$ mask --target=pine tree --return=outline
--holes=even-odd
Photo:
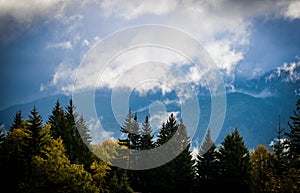
[[[157,146],[160,146],[172,139],[168,145],[170,148],[168,153],[173,156],[176,152],[181,151],[181,153],[168,163],[160,167],[153,170],[153,176],[154,182],[152,182],[152,187],[151,191],[166,192],[191,192],[193,184],[193,175],[194,177],[193,168],[193,163],[190,150],[190,143],[186,128],[181,119],[179,124],[177,125],[175,117],[172,113],[167,120],[166,124],[163,124],[161,129],[158,135]],[[159,155],[162,156],[167,156],[165,155]]]
[[[41,145],[45,145],[44,144],[40,144],[44,142],[43,139],[45,137],[43,132],[42,131],[43,126],[42,122],[42,118],[40,114],[38,112],[36,106],[34,106],[30,113],[28,123],[28,130],[32,131],[31,132],[31,137],[30,150],[29,154],[30,156],[37,155],[40,151]]]
[[[128,136],[128,137],[130,140],[130,144],[129,149],[139,150],[140,148],[140,131],[137,115],[137,113],[135,113],[132,124],[132,126],[129,131]]]
[[[144,123],[142,125],[141,133],[141,137],[140,141],[141,139],[140,149],[143,150],[147,150],[153,148],[154,146],[152,131],[152,129],[150,125],[148,116],[146,116]]]
[[[121,131],[123,135],[125,135],[123,139],[118,138],[120,139],[118,141],[119,145],[129,148],[130,148],[130,139],[129,132],[131,131],[132,123],[132,116],[131,109],[129,109],[128,113],[125,119],[123,126],[122,126],[120,131]]]
[[[197,155],[196,166],[195,164],[196,174],[195,187],[197,191],[200,191],[215,192],[215,191],[217,184],[216,182],[217,178],[218,171],[217,158],[217,152],[216,147],[214,143],[211,138],[210,131],[210,129],[208,129],[204,139],[204,141]]]
[[[65,134],[64,130],[66,126],[66,120],[65,113],[63,109],[60,104],[59,100],[57,100],[57,101],[54,108],[52,110],[52,114],[49,116],[48,123],[49,124],[51,125],[51,132],[52,136],[56,139],[60,137],[65,138],[64,134]]]
[[[182,151],[175,159],[171,161],[173,165],[175,172],[175,189],[176,191],[185,192],[190,192],[192,191],[194,176],[193,164],[190,148],[190,139],[189,139],[186,127],[184,124],[182,119],[180,119],[180,124],[179,122],[177,133],[176,131],[175,135],[178,145],[178,149]]]
[[[76,123],[77,133],[76,131],[75,139],[77,144],[77,148],[76,155],[78,158],[78,162],[82,164],[84,164],[86,170],[89,170],[91,163],[92,165],[93,159],[93,155],[91,151],[90,150],[91,138],[88,127],[87,127],[84,119],[83,116],[80,116],[80,117]]]
[[[289,151],[290,155],[293,160],[299,160],[300,158],[300,98],[297,102],[296,106],[296,110],[294,110],[294,116],[291,116],[290,118],[292,122],[291,123],[289,122],[288,124],[290,128],[289,132],[284,134],[287,136],[287,137],[289,141]]]
[[[221,192],[250,192],[251,188],[250,179],[250,167],[249,154],[248,150],[245,145],[243,139],[236,128],[231,134],[227,135],[223,142],[219,150],[218,158],[220,163],[220,178],[218,182]]]
[[[18,111],[15,116],[14,119],[14,121],[10,128],[10,131],[14,130],[13,129],[21,127],[22,121],[22,115],[21,111]]]
[[[276,170],[278,175],[281,176],[287,166],[288,162],[287,142],[283,137],[283,136],[285,129],[286,128],[282,128],[280,124],[280,117],[279,115],[278,122],[278,127],[276,132],[277,136],[276,141],[273,143],[271,145],[276,156]]]

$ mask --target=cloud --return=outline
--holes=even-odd
[[[72,8],[76,7],[76,6],[80,7],[87,4],[90,0],[50,0],[44,1],[28,0],[24,1],[12,0],[2,0],[0,3],[0,43],[8,43],[14,41],[21,35],[26,32],[30,31],[34,31],[41,26],[48,24],[52,22],[58,22],[69,27],[72,25],[67,22],[73,21],[77,14],[71,13]]]
[[[104,11],[104,15],[107,17],[114,16],[123,18],[128,20],[136,18],[139,16],[146,14],[162,15],[170,12],[171,11],[175,10],[176,7],[178,2],[173,0],[165,0],[158,3],[154,1],[150,0],[141,1],[137,0],[128,1],[118,0],[105,0],[101,2],[101,7]]]
[[[60,63],[56,69],[56,71],[53,76],[52,80],[49,86],[53,86],[57,88],[60,91],[64,93],[70,93],[70,89],[71,91],[73,87],[74,78],[76,73],[76,70],[72,68],[72,65],[66,61],[65,61],[61,63]]]
[[[141,24],[154,21],[155,23],[175,27],[190,34],[201,43],[205,47],[216,63],[219,69],[223,74],[226,84],[230,88],[233,84],[236,66],[244,60],[244,56],[247,51],[249,43],[249,38],[252,28],[253,20],[260,17],[269,18],[287,17],[287,12],[291,13],[293,9],[295,2],[291,1],[275,1],[270,0],[260,1],[210,1],[206,0],[202,1],[162,1],[161,5],[153,1],[135,1],[105,0],[100,3],[101,10],[108,21],[116,19],[118,22],[123,21],[124,25]],[[52,80],[53,85],[65,92],[71,92],[70,80],[74,80],[74,74],[79,71],[75,87],[76,91],[98,88],[125,88],[136,89],[142,94],[150,90],[154,90],[161,89],[163,93],[168,92],[173,89],[177,89],[183,97],[186,92],[180,89],[182,85],[199,86],[206,86],[205,78],[214,76],[211,69],[198,69],[193,66],[183,57],[177,57],[178,55],[164,49],[140,48],[129,49],[115,57],[104,69],[101,69],[98,62],[110,56],[112,51],[124,44],[124,40],[120,39],[116,39],[106,50],[99,50],[88,65],[82,66],[77,69],[58,68]],[[154,39],[162,41],[167,37],[170,38],[171,34],[136,33],[134,38],[126,39],[128,48],[136,42],[142,39],[150,42]],[[199,57],[198,53],[193,53],[194,47],[186,44],[184,39],[180,39],[173,37],[174,46],[180,45],[185,49],[192,53],[192,57]],[[93,38],[84,38],[81,42],[82,47],[90,48],[95,44]],[[148,81],[138,85],[133,84],[146,77],[150,77],[159,81]],[[178,78],[178,71],[184,74],[183,80]],[[157,65],[156,61],[161,61],[161,65],[155,68],[151,65]],[[97,20],[93,21],[92,25],[97,25]],[[73,77],[65,77],[69,75]]]
[[[90,130],[90,135],[92,139],[92,143],[95,144],[100,144],[105,140],[109,138],[112,139],[114,138],[114,132],[106,131],[105,128],[102,128],[100,121],[93,118],[90,118],[87,122],[87,126]]]
[[[291,2],[288,6],[286,10],[285,10],[283,14],[286,18],[293,19],[300,19],[300,1],[293,1],[295,2]]]
[[[54,43],[47,45],[47,48],[57,48],[68,49],[72,49],[73,47],[71,41],[63,41],[65,42]]]

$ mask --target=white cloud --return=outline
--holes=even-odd
[[[253,18],[262,17],[284,17],[283,12],[288,6],[292,10],[294,2],[275,2],[270,0],[260,1],[210,1],[206,0],[202,1],[163,1],[159,4],[154,1],[136,1],[104,0],[99,4],[107,20],[123,18],[124,24],[143,24],[148,21],[164,25],[169,25],[185,31],[193,36],[207,48],[208,52],[212,56],[220,70],[224,73],[225,79],[230,81],[225,83],[232,87],[236,65],[244,60],[244,55],[248,48]],[[179,89],[185,84],[205,85],[204,77],[207,77],[209,73],[212,78],[211,69],[198,69],[190,65],[184,57],[178,57],[178,54],[166,51],[166,49],[136,48],[129,50],[119,55],[108,65],[103,69],[97,61],[105,59],[112,59],[110,54],[122,44],[124,45],[124,39],[116,39],[115,42],[109,45],[106,50],[100,50],[86,66],[81,66],[80,73],[77,73],[77,83],[75,87],[78,91],[88,89],[101,88],[105,87],[112,88],[135,88],[142,94],[150,90],[160,89],[164,92],[168,92],[173,89]],[[171,34],[136,33],[134,38],[126,39],[128,48],[136,42],[143,40],[151,42],[154,38],[163,42],[166,37],[173,38],[173,47],[180,45],[183,49],[190,51],[193,57],[199,57],[192,45],[186,44],[184,39],[179,39]],[[58,68],[53,78],[52,84],[65,91],[71,91],[70,81],[73,77],[66,78],[66,76],[75,74],[76,69]],[[96,41],[91,38],[86,38],[81,41],[81,46],[89,48],[93,46]],[[159,81],[152,81],[144,82],[138,86],[132,83],[137,83],[145,77],[151,77]],[[177,78],[178,74],[170,69],[176,69],[184,74],[184,79]],[[155,61],[160,61],[166,64],[156,68],[150,65],[155,65]],[[140,65],[145,62],[149,62],[148,65]],[[165,81],[168,84],[160,84]],[[181,91],[182,97],[185,91]],[[103,74],[99,74],[103,70]]]
[[[52,80],[50,84],[52,86],[54,86],[59,90],[65,93],[71,93],[68,91],[72,90],[75,76],[76,70],[74,70],[70,64],[71,63],[65,62],[63,62],[58,65],[58,66],[55,73],[54,74]]]
[[[105,140],[111,138],[109,139],[113,139],[114,135],[114,132],[112,132],[105,130],[107,128],[103,128],[101,125],[100,121],[92,118],[91,119],[87,121],[87,126],[90,130],[90,136],[92,139],[92,143],[95,144],[100,144]]]
[[[114,15],[113,16],[121,17],[127,19],[132,19],[136,18],[141,15],[147,14],[147,13],[151,14],[160,15],[168,13],[174,10],[177,6],[177,1],[171,0],[166,0],[158,2],[150,0],[143,0],[145,1],[135,0],[128,1],[120,0],[103,0],[101,4],[102,9],[104,10],[104,15],[107,17]]]
[[[68,49],[72,49],[73,47],[71,41],[65,41],[56,43],[48,44],[47,47],[49,48],[57,48]]]
[[[293,1],[295,2],[291,2],[288,6],[284,13],[284,16],[290,19],[300,19],[300,1]]]

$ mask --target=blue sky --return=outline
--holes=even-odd
[[[90,48],[103,39],[118,30],[136,25],[153,24],[165,25],[179,29],[193,36],[204,46],[215,61],[217,65],[224,73],[224,79],[229,80],[228,84],[233,83],[237,77],[244,79],[250,79],[261,75],[286,63],[299,62],[300,52],[300,1],[292,1],[234,1],[163,1],[159,4],[155,1],[87,0],[39,1],[30,0],[26,1],[8,0],[0,2],[0,88],[1,92],[0,99],[0,109],[16,104],[27,102],[39,98],[60,93],[71,93],[70,87],[76,71]],[[121,57],[124,61],[133,59],[131,54],[142,56],[148,54],[141,50],[136,50],[136,54],[128,52],[128,56]],[[177,62],[182,59],[174,59],[174,55],[166,53],[166,61]],[[90,85],[88,80],[83,80],[81,89],[88,89]],[[107,72],[114,74],[119,74],[113,71],[118,66]],[[191,77],[197,80],[190,69]],[[155,53],[151,58],[156,57]],[[179,41],[175,37],[174,41]]]

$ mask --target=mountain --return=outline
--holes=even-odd
[[[281,126],[287,128],[287,123],[294,110],[300,91],[300,62],[297,63],[286,64],[259,77],[254,78],[250,80],[236,80],[235,83],[236,92],[232,92],[227,94],[226,114],[223,126],[220,133],[211,133],[218,136],[215,143],[220,144],[227,134],[237,127],[244,138],[246,145],[250,148],[255,148],[259,143],[268,146],[275,137],[280,115]],[[181,104],[175,92],[167,93],[155,92],[150,92],[144,95],[132,92],[129,99],[129,106],[133,113],[138,113],[139,122],[143,122],[146,115],[150,115],[150,121],[155,135],[161,126],[162,122],[166,120],[168,115],[173,112],[180,118]],[[95,108],[100,122],[95,122],[89,118],[87,114],[83,114],[91,130],[91,135],[95,143],[100,140],[102,135],[118,138],[120,137],[120,124],[121,126],[126,115],[112,110],[112,91],[107,89],[102,89],[95,92]],[[46,122],[57,99],[59,99],[62,106],[66,106],[71,97],[63,95],[55,95],[33,101],[29,103],[11,106],[0,111],[0,125],[4,124],[7,131],[13,120],[15,113],[20,109],[23,114],[23,118],[27,119],[30,111],[35,105]],[[198,127],[192,138],[192,146],[198,146],[202,140],[208,125],[211,113],[211,97],[208,95],[198,95],[200,112],[199,123]],[[119,107],[118,101],[126,102],[124,98],[120,95],[115,106]],[[100,123],[106,132],[99,134],[98,129]],[[193,117],[193,110],[194,106],[189,106],[188,113]],[[123,109],[125,113],[128,109]],[[194,133],[189,130],[190,134]],[[211,128],[212,131],[216,128]]]
[[[222,141],[227,134],[237,127],[244,138],[246,144],[249,148],[253,148],[260,144],[268,145],[276,136],[275,130],[278,125],[278,115],[282,116],[281,117],[282,126],[287,127],[287,122],[295,107],[297,97],[292,98],[276,97],[259,98],[249,95],[241,93],[229,93],[227,96],[227,109],[223,127],[216,142],[218,144]],[[0,121],[5,124],[5,128],[8,129],[12,122],[15,114],[18,110],[21,110],[23,114],[23,118],[27,118],[29,112],[35,104],[37,108],[46,122],[57,99],[61,101],[62,106],[66,106],[70,97],[62,95],[55,95],[49,97],[40,99],[26,104],[16,105],[0,111]],[[110,97],[110,93],[106,91],[106,92],[96,95],[96,109],[103,128],[109,132],[113,132],[112,137],[116,138],[120,137],[120,126],[116,121],[115,116],[111,108]],[[208,124],[211,108],[210,97],[206,96],[200,96],[199,101],[201,113],[199,126],[192,140],[193,146],[198,146],[202,139]],[[133,112],[138,112],[139,122],[143,122],[145,116],[149,114],[149,109],[141,107],[149,106],[154,101],[162,100],[161,96],[157,94],[152,94],[152,96],[147,96],[141,97],[139,101],[136,96],[132,96],[133,100],[139,102],[130,104]],[[180,106],[175,103],[166,104],[167,112],[174,112],[180,110]],[[148,97],[152,99],[150,101],[145,99]],[[92,137],[97,134],[92,133]]]

